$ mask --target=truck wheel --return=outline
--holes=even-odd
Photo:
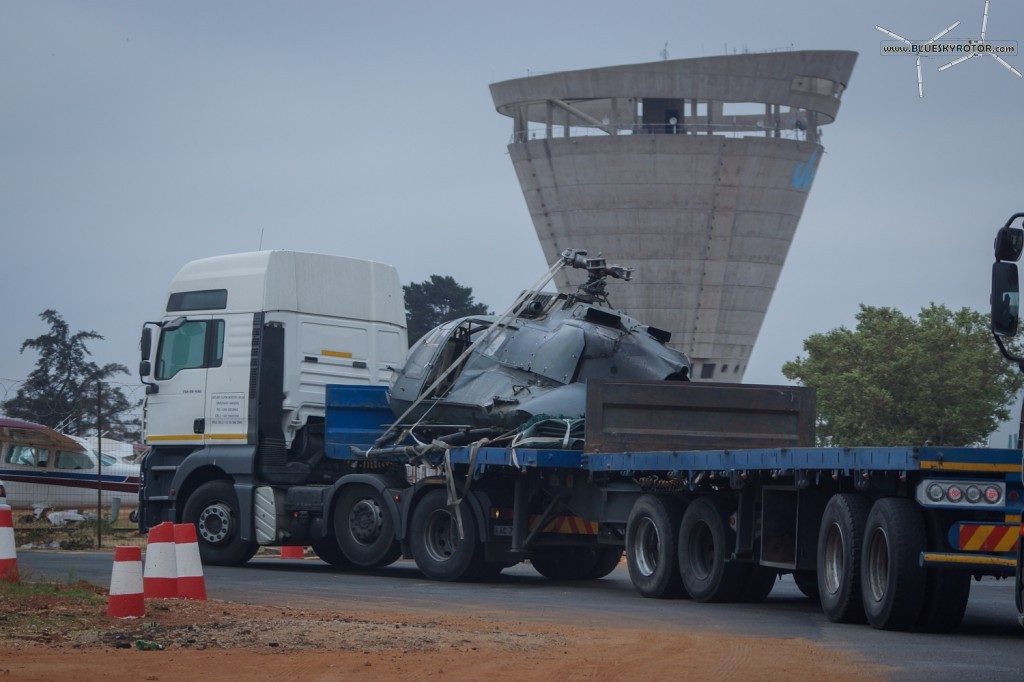
[[[429,492],[419,501],[413,511],[410,526],[410,540],[411,552],[420,571],[429,579],[445,581],[475,580],[484,564],[483,548],[477,537],[476,521],[469,503],[463,500],[460,506],[464,537],[459,539],[457,523],[447,503],[447,490],[439,489]]]
[[[963,620],[969,598],[971,586],[971,574],[967,572],[943,568],[928,568],[927,571],[925,603],[916,625],[918,630],[934,633],[947,633],[956,629]]]
[[[311,540],[310,545],[318,557],[325,562],[336,567],[348,567],[352,565],[346,556],[341,551],[333,537],[326,537],[320,540]]]
[[[799,591],[812,601],[820,603],[821,598],[819,593],[818,576],[815,571],[807,570],[799,570],[793,572],[792,577]]]
[[[745,582],[738,597],[737,601],[745,603],[757,603],[763,601],[771,592],[779,578],[779,570],[754,564],[749,566],[749,572],[745,578]]]
[[[971,587],[971,575],[967,572],[949,568],[926,568],[927,574],[925,603],[915,628],[925,632],[944,633],[954,631],[961,623],[968,603]],[[939,552],[949,551],[953,549],[948,540],[948,531],[957,520],[958,516],[949,510],[929,509],[924,512],[925,523],[928,537],[928,550]]]
[[[870,504],[863,496],[855,494],[835,494],[829,501],[824,511],[818,535],[817,556],[817,588],[822,610],[831,622],[842,623],[863,623],[865,619],[861,597],[861,569],[860,558],[867,518],[870,511]]]
[[[679,569],[676,540],[683,513],[683,506],[676,499],[646,494],[638,498],[631,511],[628,519],[625,538],[627,566],[632,584],[642,596],[650,598],[683,598],[687,595]]]
[[[726,501],[711,497],[704,497],[695,501],[687,508],[680,526],[678,547],[680,571],[685,588],[694,600],[702,602],[723,602],[734,601],[742,595],[745,566],[728,561],[735,546],[735,535],[728,525],[729,508]]]
[[[598,559],[596,552],[592,548],[580,547],[561,547],[537,550],[531,557],[530,561],[535,570],[547,579],[556,581],[575,580],[582,580],[590,578]]]
[[[591,550],[597,553],[597,560],[587,576],[590,579],[599,579],[607,576],[620,564],[623,554],[623,550],[618,548],[602,547]]]
[[[334,520],[334,529],[339,549],[352,565],[363,568],[370,568],[390,565],[401,556],[401,547],[395,536],[393,518],[380,493],[370,485],[356,484],[343,488],[335,507]]]
[[[919,564],[920,553],[926,549],[926,531],[920,511],[914,501],[902,498],[882,498],[874,504],[868,516],[861,559],[861,589],[865,613],[870,624],[877,629],[894,630],[909,630],[916,624],[925,602],[926,572]]]
[[[186,499],[182,513],[182,522],[196,524],[199,551],[202,562],[211,565],[232,566],[244,564],[254,555],[258,547],[255,542],[243,541],[239,535],[239,505],[233,485],[229,481],[213,480],[200,486]]]

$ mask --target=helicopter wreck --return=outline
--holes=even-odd
[[[607,265],[602,258],[587,259],[585,251],[566,250],[556,266],[586,269],[589,279],[572,295],[526,291],[506,315],[468,317],[450,321],[429,332],[414,345],[404,366],[393,375],[388,401],[399,422],[376,444],[374,451],[410,436],[422,445],[437,440],[452,446],[485,438],[494,439],[540,417],[551,417],[567,423],[581,422],[585,412],[586,384],[591,379],[689,380],[690,363],[685,355],[666,346],[670,333],[644,324],[610,307],[606,292],[607,277],[629,281],[632,269]],[[407,446],[408,454],[424,454],[421,446]]]

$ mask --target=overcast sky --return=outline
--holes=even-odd
[[[988,57],[937,72],[944,60],[924,59],[925,98],[919,100],[913,56],[881,56],[876,23],[911,39],[926,40],[957,20],[964,22],[946,38],[978,38],[984,0],[738,1],[558,2],[220,1],[89,1],[0,0],[0,400],[9,397],[35,364],[35,354],[18,355],[21,342],[47,331],[37,314],[49,307],[61,312],[73,329],[98,330],[107,340],[91,344],[97,363],[120,362],[136,371],[140,326],[159,317],[170,278],[186,261],[261,248],[315,251],[372,259],[396,265],[404,284],[444,273],[473,288],[477,300],[500,310],[547,268],[506,149],[513,124],[493,108],[487,84],[534,73],[656,61],[666,44],[671,59],[783,48],[856,50],[860,55],[836,122],[824,128],[825,154],[744,380],[754,383],[785,383],[779,368],[801,353],[804,337],[854,322],[859,303],[896,307],[912,315],[931,302],[987,309],[993,233],[1012,212],[1024,210],[1024,82]],[[1024,2],[992,0],[987,35],[990,40],[1024,40]],[[1006,58],[1024,72],[1024,56]]]

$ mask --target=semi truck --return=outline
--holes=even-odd
[[[710,602],[764,600],[783,573],[834,622],[867,622],[879,629],[950,631],[963,619],[973,576],[1014,576],[1022,505],[1021,452],[1013,449],[926,447],[815,447],[815,392],[805,387],[690,383],[686,357],[668,347],[669,335],[608,307],[604,278],[629,278],[629,271],[569,250],[555,266],[585,267],[590,277],[576,295],[546,294],[531,286],[504,315],[450,321],[422,338],[403,360],[404,316],[395,271],[379,264],[284,252],[229,256],[190,263],[173,281],[162,320],[144,326],[140,372],[148,384],[144,427],[150,451],[141,468],[140,530],[167,521],[196,523],[202,559],[209,564],[242,564],[261,546],[309,545],[329,564],[367,569],[410,557],[427,578],[441,581],[484,580],[523,560],[554,581],[605,577],[625,558],[631,582],[642,597]],[[305,323],[343,330],[303,336]],[[352,267],[360,275],[323,274]]]

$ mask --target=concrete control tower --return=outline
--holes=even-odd
[[[545,74],[491,84],[490,88],[497,111],[513,119],[513,134],[508,148],[546,258],[552,263],[564,248],[584,248],[635,269],[633,282],[609,284],[610,303],[641,320],[672,333],[671,345],[690,355],[696,380],[728,382],[741,381],[823,153],[819,127],[834,121],[857,56],[849,51],[797,51],[688,59]],[[571,273],[563,271],[555,282],[561,292],[575,291]]]

